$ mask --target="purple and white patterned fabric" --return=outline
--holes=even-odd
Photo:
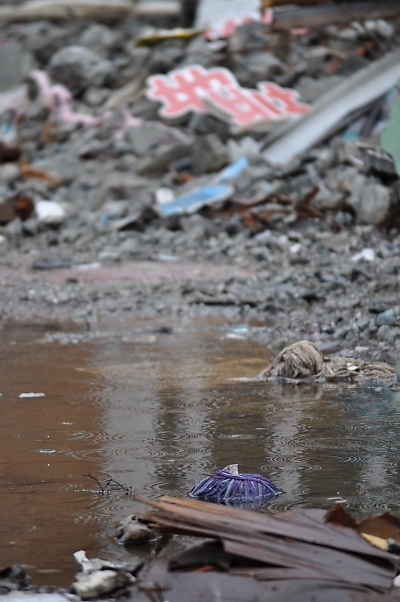
[[[212,476],[201,480],[195,484],[189,493],[189,497],[200,498],[222,504],[235,504],[239,505],[243,504],[261,503],[265,502],[281,493],[270,481],[261,475],[253,474],[243,474],[231,472],[225,468],[226,469],[216,471]]]

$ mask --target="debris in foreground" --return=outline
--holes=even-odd
[[[222,504],[240,506],[245,506],[255,504],[259,505],[265,503],[278,495],[282,492],[273,485],[269,480],[262,476],[257,474],[242,474],[238,472],[238,464],[230,464],[223,469],[217,471],[210,477],[203,479],[196,483],[189,493],[190,497],[202,499]]]
[[[348,380],[358,382],[377,381],[396,382],[396,373],[393,367],[383,362],[369,362],[358,359],[342,357],[325,358],[313,341],[303,340],[283,349],[273,361],[261,375],[261,379],[270,379],[279,378],[297,382],[305,381]]]
[[[181,498],[163,497],[158,504],[141,498],[137,500],[152,506],[152,510],[140,518],[150,526],[159,528],[162,533],[181,534],[214,539],[169,558],[160,557],[147,563],[137,574],[137,582],[130,590],[132,600],[139,601],[153,599],[163,591],[164,599],[176,601],[190,599],[194,601],[213,598],[213,592],[218,591],[220,600],[288,600],[292,595],[298,600],[365,602],[384,599],[395,600],[396,596],[390,592],[398,569],[399,557],[370,544],[361,534],[364,527],[370,532],[380,523],[390,535],[397,533],[399,521],[388,514],[369,519],[369,525],[358,524],[339,504],[329,512],[321,509],[297,509],[281,514],[271,515]]]
[[[398,586],[400,538],[400,520],[387,512],[377,517],[369,517],[357,522],[339,503],[330,510],[297,508],[288,512],[271,515],[184,498],[162,497],[157,504],[137,495],[137,501],[153,507],[146,515],[137,515],[144,527],[162,534],[172,534],[210,538],[206,541],[169,556],[152,554],[148,561],[138,564],[89,558],[82,549],[73,555],[82,569],[69,590],[57,590],[45,595],[32,584],[24,569],[19,564],[0,571],[0,588],[13,594],[3,600],[21,600],[27,596],[34,602],[61,602],[68,599],[125,598],[137,602],[168,600],[175,602],[190,600],[194,602],[214,599],[216,590],[220,601],[238,599],[245,601],[266,600],[283,602],[294,596],[302,602],[373,602],[381,600],[399,600],[397,592],[392,590]]]
[[[74,554],[76,562],[81,565],[82,572],[77,574],[76,581],[72,587],[74,592],[83,600],[90,600],[98,597],[121,589],[135,582],[135,578],[131,574],[133,567],[125,563],[108,561],[104,561],[98,558],[90,559],[87,558],[85,551],[81,550]]]
[[[126,546],[133,546],[154,540],[159,537],[158,531],[149,527],[138,520],[135,515],[130,515],[119,524],[116,530],[116,538],[119,544]]]

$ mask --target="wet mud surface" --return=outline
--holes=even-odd
[[[149,554],[149,546],[127,551],[116,544],[114,537],[115,524],[139,506],[130,496],[118,491],[101,496],[94,481],[83,475],[89,472],[104,482],[109,476],[153,500],[164,494],[185,495],[197,480],[230,463],[238,461],[241,472],[262,473],[285,492],[262,511],[284,510],[296,505],[308,507],[330,507],[338,500],[346,500],[346,506],[359,517],[386,510],[399,513],[398,443],[400,428],[400,396],[382,386],[282,385],[254,381],[272,357],[267,348],[254,342],[256,327],[243,323],[229,324],[211,319],[170,323],[133,320],[84,334],[76,326],[6,326],[1,332],[0,502],[3,514],[0,529],[0,567],[16,562],[25,563],[36,584],[70,585],[77,567],[71,554],[84,548],[89,556],[138,561]],[[43,392],[46,397],[21,399],[20,393]],[[183,545],[172,539],[170,547]]]

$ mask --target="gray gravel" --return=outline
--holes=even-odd
[[[96,320],[129,319],[133,316],[162,316],[166,321],[185,316],[217,314],[227,320],[258,325],[250,328],[248,335],[277,350],[302,338],[314,340],[325,350],[396,360],[400,339],[398,284],[400,265],[400,236],[396,219],[377,227],[399,203],[399,181],[390,159],[378,164],[370,153],[380,153],[379,134],[384,118],[383,109],[375,110],[375,121],[365,137],[360,134],[351,141],[339,132],[282,171],[267,165],[260,152],[266,138],[265,131],[232,136],[226,123],[212,116],[190,115],[168,124],[177,130],[159,129],[158,105],[143,95],[144,77],[194,63],[229,68],[242,85],[252,87],[263,78],[301,90],[305,101],[313,101],[344,78],[400,44],[400,23],[391,20],[384,38],[357,27],[333,27],[288,39],[257,24],[244,25],[223,47],[216,49],[202,38],[166,41],[147,47],[135,47],[134,40],[149,24],[130,18],[112,27],[87,21],[45,22],[1,26],[1,36],[19,47],[27,66],[45,70],[54,82],[66,85],[73,95],[73,110],[101,116],[103,105],[125,84],[137,82],[137,93],[126,105],[131,115],[146,121],[141,128],[125,125],[123,107],[115,108],[105,124],[86,128],[75,124],[54,123],[46,134],[49,112],[34,99],[18,127],[23,160],[60,178],[56,187],[43,179],[25,178],[18,166],[7,162],[0,166],[0,197],[4,200],[23,195],[38,201],[57,201],[66,211],[61,223],[46,224],[33,214],[25,222],[17,218],[0,226],[0,321],[71,320],[88,333]],[[244,155],[249,158],[249,167],[236,184],[235,202],[191,215],[160,219],[155,210],[155,195],[160,188],[169,188],[177,194],[206,182],[227,164]],[[301,213],[298,203],[317,186],[310,214]],[[239,201],[265,198],[256,207],[244,208]],[[374,48],[361,57],[356,48],[370,48]],[[14,74],[18,85],[27,73]],[[332,66],[340,55],[339,66]]]

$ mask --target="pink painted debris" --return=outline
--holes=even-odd
[[[306,35],[309,33],[309,29],[304,27],[300,28],[293,28],[290,30],[290,34],[294,36],[299,36]]]
[[[55,121],[60,121],[64,123],[79,124],[89,127],[101,125],[106,120],[110,117],[109,111],[98,118],[88,114],[73,112],[71,105],[73,97],[69,90],[61,85],[52,85],[45,71],[35,70],[31,72],[31,76],[37,84],[42,104],[51,112],[51,118]]]
[[[242,88],[230,71],[224,68],[215,68],[207,70],[198,64],[178,70],[175,70],[166,75],[159,75],[151,76],[147,81],[148,86],[147,95],[149,99],[161,102],[162,106],[159,110],[160,117],[173,118],[178,117],[190,112],[205,113],[210,112],[214,109],[221,112],[235,127],[252,127],[260,123],[289,120],[300,116],[308,112],[311,107],[298,101],[298,93],[294,90],[283,88],[276,84],[269,82],[260,82],[257,86],[258,90]]]

